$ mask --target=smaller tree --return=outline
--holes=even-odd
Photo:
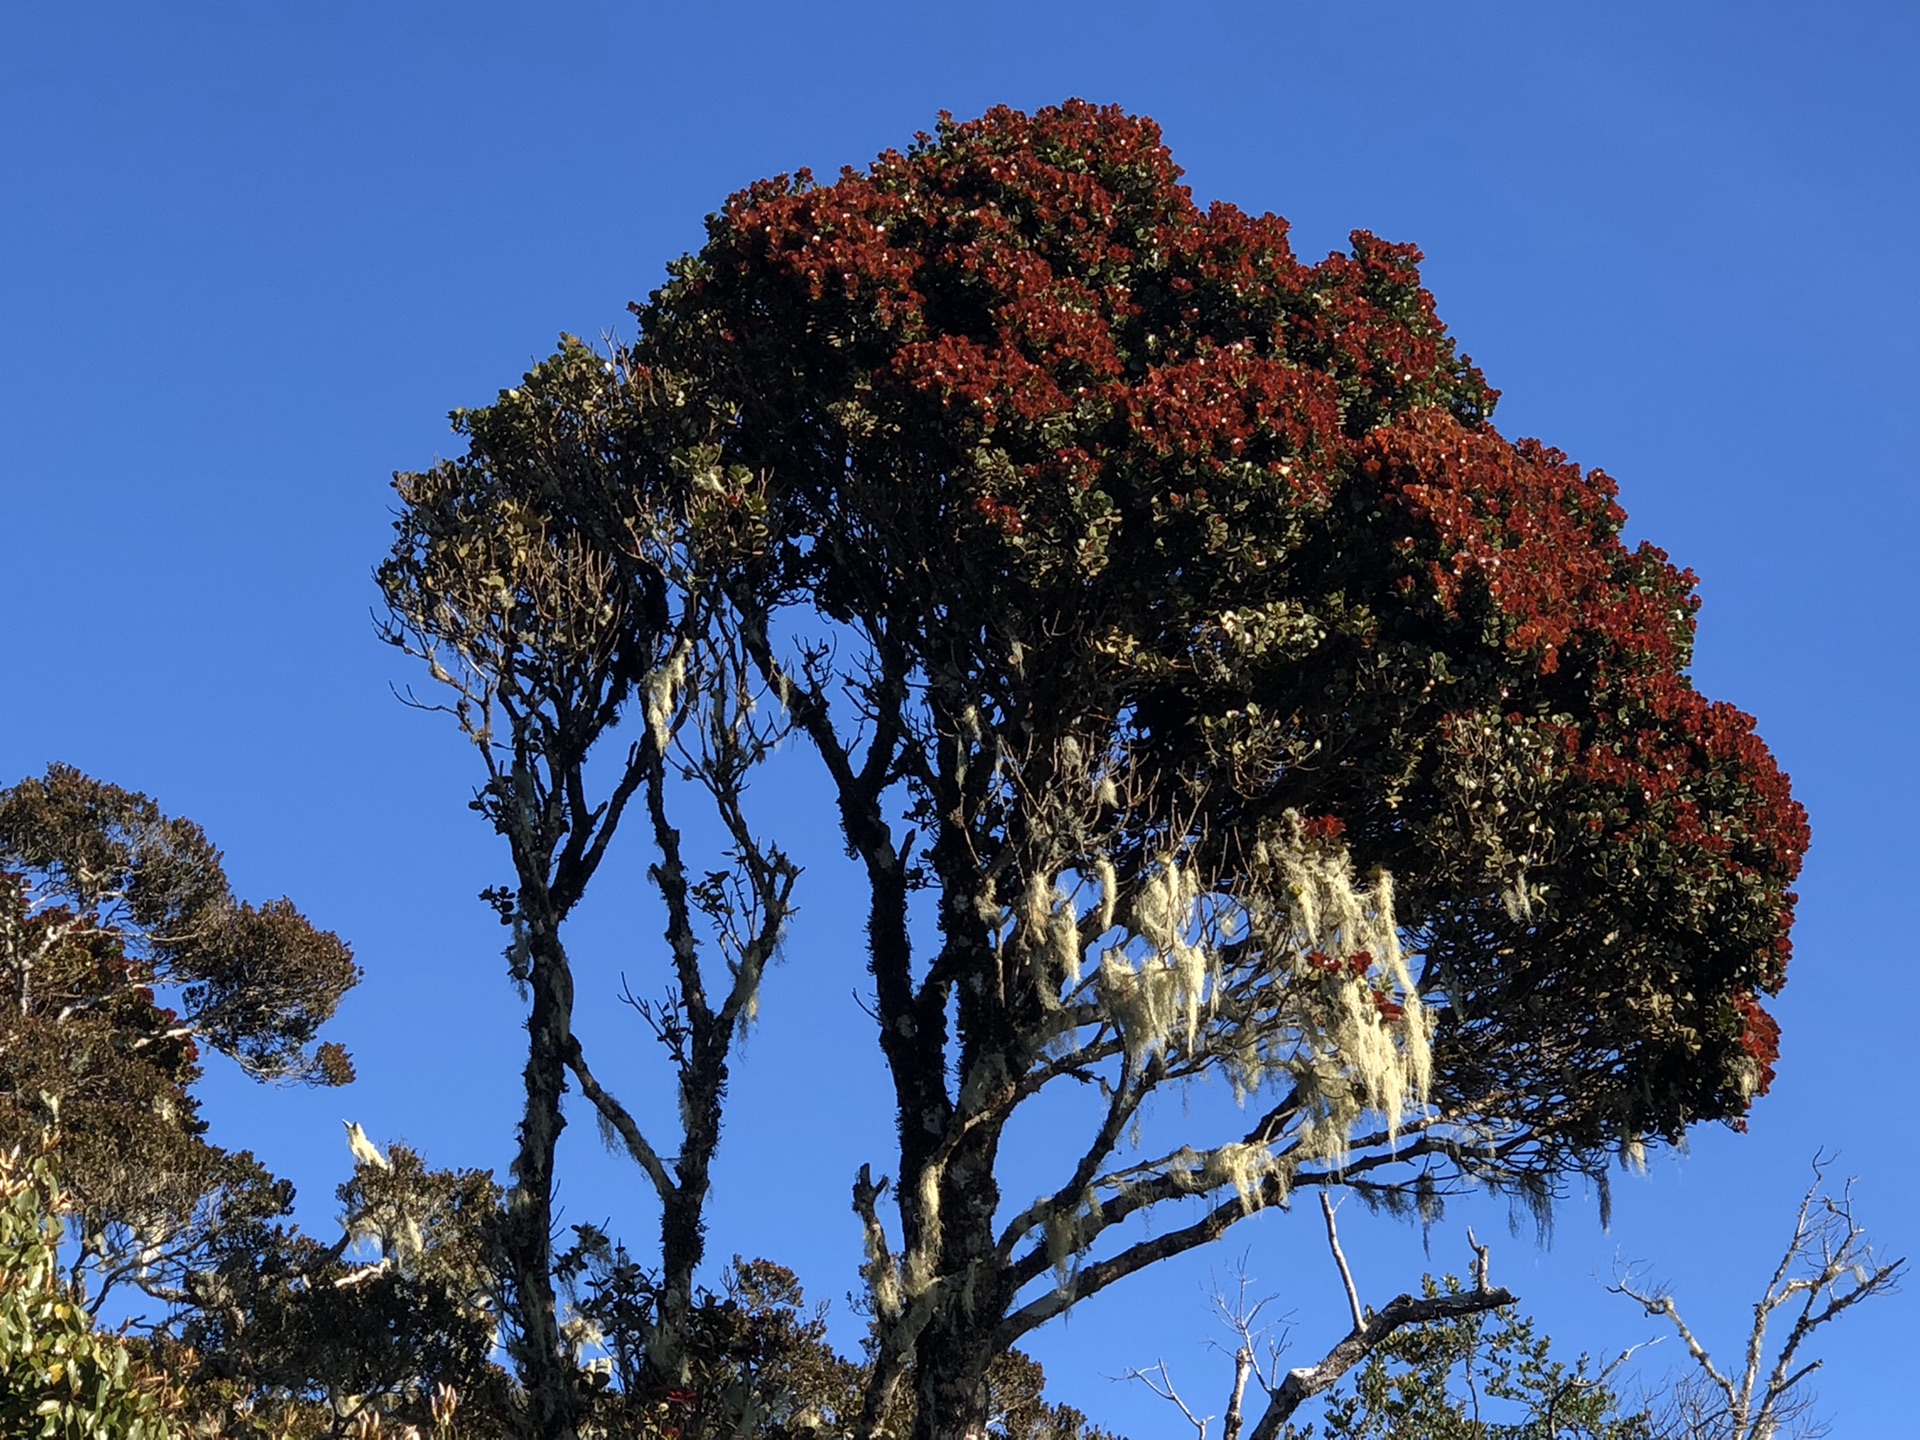
[[[575,1306],[570,1326],[597,1396],[593,1422],[597,1434],[628,1435],[796,1440],[842,1434],[858,1406],[858,1366],[840,1357],[826,1341],[825,1305],[809,1309],[795,1273],[772,1261],[734,1256],[724,1273],[719,1292],[697,1289],[679,1336],[685,1383],[663,1389],[656,1384],[645,1350],[658,1334],[656,1319],[663,1302],[663,1281],[595,1226],[575,1226],[575,1243],[562,1255],[558,1272]]]
[[[1339,1272],[1348,1302],[1352,1328],[1316,1363],[1280,1373],[1281,1344],[1267,1339],[1268,1327],[1257,1327],[1257,1317],[1267,1302],[1247,1304],[1248,1283],[1243,1270],[1238,1295],[1233,1300],[1216,1293],[1213,1303],[1234,1337],[1234,1378],[1222,1416],[1221,1440],[1240,1440],[1246,1425],[1249,1382],[1256,1382],[1264,1400],[1248,1440],[1310,1440],[1313,1431],[1297,1431],[1290,1422],[1302,1405],[1335,1385],[1358,1364],[1367,1367],[1363,1374],[1375,1373],[1384,1360],[1402,1354],[1408,1347],[1407,1334],[1448,1327],[1472,1326],[1458,1333],[1477,1337],[1483,1317],[1491,1311],[1512,1312],[1516,1297],[1489,1282],[1489,1250],[1468,1233],[1475,1255],[1475,1284],[1465,1291],[1449,1277],[1444,1286],[1436,1286],[1428,1276],[1421,1298],[1403,1293],[1378,1310],[1364,1304],[1339,1240],[1334,1205],[1323,1191],[1319,1198],[1331,1256]],[[1199,1417],[1179,1394],[1163,1360],[1150,1370],[1131,1369],[1125,1377],[1142,1383],[1177,1407],[1203,1440],[1214,1417]],[[1629,1440],[1609,1435],[1600,1440]]]
[[[507,842],[514,880],[484,893],[510,928],[509,971],[529,1002],[525,1094],[504,1236],[513,1353],[539,1433],[567,1440],[584,1410],[552,1287],[555,1161],[570,1084],[593,1106],[603,1138],[634,1161],[660,1205],[660,1287],[644,1350],[655,1390],[682,1389],[689,1382],[685,1344],[705,1242],[705,1213],[736,1036],[751,1022],[790,913],[798,866],[754,831],[745,798],[749,775],[788,728],[721,615],[722,581],[750,562],[763,537],[748,477],[720,471],[703,422],[666,377],[605,359],[573,338],[490,407],[455,412],[455,428],[468,442],[464,456],[395,480],[401,505],[393,550],[377,574],[388,610],[385,638],[425,662],[457,724],[480,755],[486,777],[472,804]],[[565,931],[632,803],[655,851],[648,873],[666,912],[665,998],[634,1002],[675,1072],[679,1133],[665,1144],[596,1072],[574,1027],[575,970]],[[710,870],[685,846],[673,812],[681,780],[712,805],[724,852]]]
[[[333,1433],[347,1424],[391,1423],[427,1432],[458,1404],[466,1440],[488,1440],[513,1434],[506,1374],[491,1359],[499,1316],[498,1240],[503,1194],[488,1172],[433,1170],[408,1146],[394,1145],[384,1154],[362,1141],[353,1176],[339,1187],[342,1236],[329,1246],[288,1227],[261,1228],[250,1234],[229,1231],[213,1264],[191,1276],[189,1306],[175,1316],[176,1343],[164,1348],[170,1367],[186,1381],[201,1413],[221,1434],[234,1417],[249,1416],[271,1434]]]
[[[1320,1429],[1286,1430],[1288,1440],[1434,1440],[1653,1440],[1657,1433],[1646,1410],[1636,1406],[1612,1384],[1626,1356],[1602,1365],[1582,1354],[1570,1365],[1552,1356],[1552,1343],[1512,1304],[1495,1310],[1399,1331],[1370,1356],[1349,1390],[1330,1399]],[[1425,1279],[1424,1295],[1435,1300],[1460,1292],[1456,1278]]]
[[[653,1382],[645,1348],[658,1331],[655,1319],[662,1302],[663,1282],[596,1226],[575,1226],[575,1242],[562,1256],[557,1269],[574,1308],[569,1327],[596,1395],[591,1424],[597,1433],[697,1440],[822,1440],[848,1435],[858,1421],[872,1366],[839,1356],[827,1339],[826,1304],[809,1308],[796,1274],[774,1261],[733,1256],[717,1292],[698,1289],[681,1334],[686,1382],[663,1390]],[[1024,1353],[1001,1355],[986,1377],[989,1440],[1119,1440],[1074,1408],[1046,1400],[1044,1369]],[[908,1434],[914,1423],[914,1397],[910,1387],[901,1391],[886,1419],[890,1434]]]
[[[1812,1414],[1813,1397],[1805,1384],[1824,1362],[1806,1354],[1816,1332],[1864,1300],[1893,1292],[1907,1263],[1904,1258],[1881,1262],[1854,1214],[1851,1177],[1836,1196],[1826,1191],[1827,1157],[1815,1156],[1814,1179],[1798,1206],[1792,1234],[1766,1289],[1755,1304],[1740,1370],[1729,1370],[1716,1363],[1665,1286],[1650,1287],[1629,1272],[1609,1289],[1644,1306],[1648,1314],[1668,1319],[1684,1343],[1695,1368],[1676,1377],[1666,1393],[1661,1434],[1674,1440],[1780,1440],[1824,1434],[1826,1429]],[[1788,1327],[1783,1338],[1775,1327],[1784,1320]]]

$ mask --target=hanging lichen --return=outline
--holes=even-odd
[[[1431,1074],[1430,1022],[1400,942],[1391,879],[1383,870],[1357,882],[1349,853],[1336,837],[1310,835],[1291,813],[1268,829],[1233,895],[1210,894],[1195,864],[1170,856],[1147,868],[1122,907],[1128,937],[1102,951],[1097,994],[1132,1064],[1170,1050],[1218,1064],[1242,1099],[1278,1078],[1293,1085],[1297,1119],[1289,1135],[1296,1157],[1343,1165],[1354,1126],[1369,1112],[1382,1116],[1390,1138],[1398,1135],[1409,1106],[1424,1104]],[[1210,1183],[1232,1183],[1245,1200],[1271,1171],[1271,1146],[1216,1150],[1208,1165],[1224,1166]]]

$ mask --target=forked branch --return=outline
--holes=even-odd
[[[1290,1370],[1277,1387],[1270,1387],[1268,1408],[1250,1433],[1250,1440],[1274,1440],[1283,1425],[1305,1401],[1328,1389],[1402,1327],[1454,1320],[1516,1303],[1516,1297],[1505,1289],[1487,1284],[1487,1249],[1474,1240],[1476,1285],[1471,1292],[1420,1297],[1402,1293],[1379,1311],[1366,1312],[1358,1301],[1358,1293],[1338,1241],[1333,1208],[1322,1195],[1323,1207],[1331,1250],[1352,1303],[1355,1327],[1314,1365]]]
[[[1734,1440],[1767,1440],[1802,1431],[1810,1399],[1800,1386],[1824,1362],[1801,1357],[1813,1333],[1861,1301],[1894,1291],[1907,1262],[1903,1258],[1881,1263],[1854,1215],[1850,1177],[1837,1197],[1826,1193],[1825,1173],[1831,1158],[1817,1154],[1813,1162],[1814,1178],[1798,1207],[1792,1234],[1763,1296],[1755,1303],[1741,1370],[1732,1374],[1718,1366],[1665,1287],[1648,1287],[1624,1273],[1609,1290],[1640,1303],[1650,1315],[1663,1316],[1673,1325],[1699,1372],[1692,1384],[1682,1384],[1674,1400],[1682,1433],[1698,1434],[1700,1417],[1711,1415],[1714,1435]],[[1768,1363],[1768,1334],[1784,1312],[1792,1315],[1791,1325]]]

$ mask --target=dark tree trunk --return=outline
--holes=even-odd
[[[989,1407],[986,1373],[992,1358],[991,1327],[975,1327],[951,1312],[937,1319],[921,1337],[918,1358],[915,1423],[912,1440],[988,1440]]]
[[[728,1069],[725,1059],[726,1037],[715,1035],[716,1018],[709,1013],[695,1035],[693,1061],[680,1084],[684,1130],[682,1150],[675,1164],[676,1188],[664,1202],[662,1216],[662,1280],[653,1341],[648,1350],[649,1369],[656,1383],[677,1387],[687,1382],[685,1338],[691,1312],[695,1274],[704,1256],[706,1233],[703,1208],[711,1187],[711,1165],[718,1146]]]
[[[919,1339],[915,1356],[916,1407],[913,1440],[986,1440],[989,1415],[988,1370],[1000,1349],[996,1333],[1006,1305],[1003,1271],[995,1255],[993,1220],[999,1194],[992,1175],[998,1136],[989,1133],[977,1142],[964,1143],[950,1161],[942,1190],[940,1225],[940,1274],[962,1281],[933,1317]]]
[[[520,1331],[517,1360],[527,1390],[529,1432],[540,1440],[575,1440],[580,1410],[578,1377],[562,1345],[552,1280],[552,1201],[555,1149],[565,1122],[562,1110],[573,1001],[573,981],[564,951],[549,922],[536,918],[530,926],[530,984],[529,1053],[524,1075],[527,1100],[514,1167],[516,1184],[510,1193],[506,1256],[513,1285],[515,1315]]]

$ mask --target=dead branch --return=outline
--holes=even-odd
[[[1825,1192],[1829,1156],[1815,1155],[1814,1178],[1797,1208],[1792,1235],[1761,1298],[1755,1303],[1742,1366],[1737,1375],[1722,1369],[1684,1318],[1668,1288],[1642,1286],[1629,1271],[1608,1288],[1671,1322],[1698,1370],[1697,1377],[1676,1387],[1672,1429],[1685,1440],[1710,1435],[1734,1440],[1774,1440],[1786,1434],[1816,1434],[1807,1416],[1811,1399],[1800,1386],[1823,1362],[1817,1358],[1801,1361],[1803,1348],[1816,1331],[1861,1301],[1894,1290],[1907,1261],[1880,1262],[1854,1214],[1851,1176],[1837,1198]],[[1768,1364],[1768,1334],[1784,1311],[1793,1317],[1786,1335]]]

